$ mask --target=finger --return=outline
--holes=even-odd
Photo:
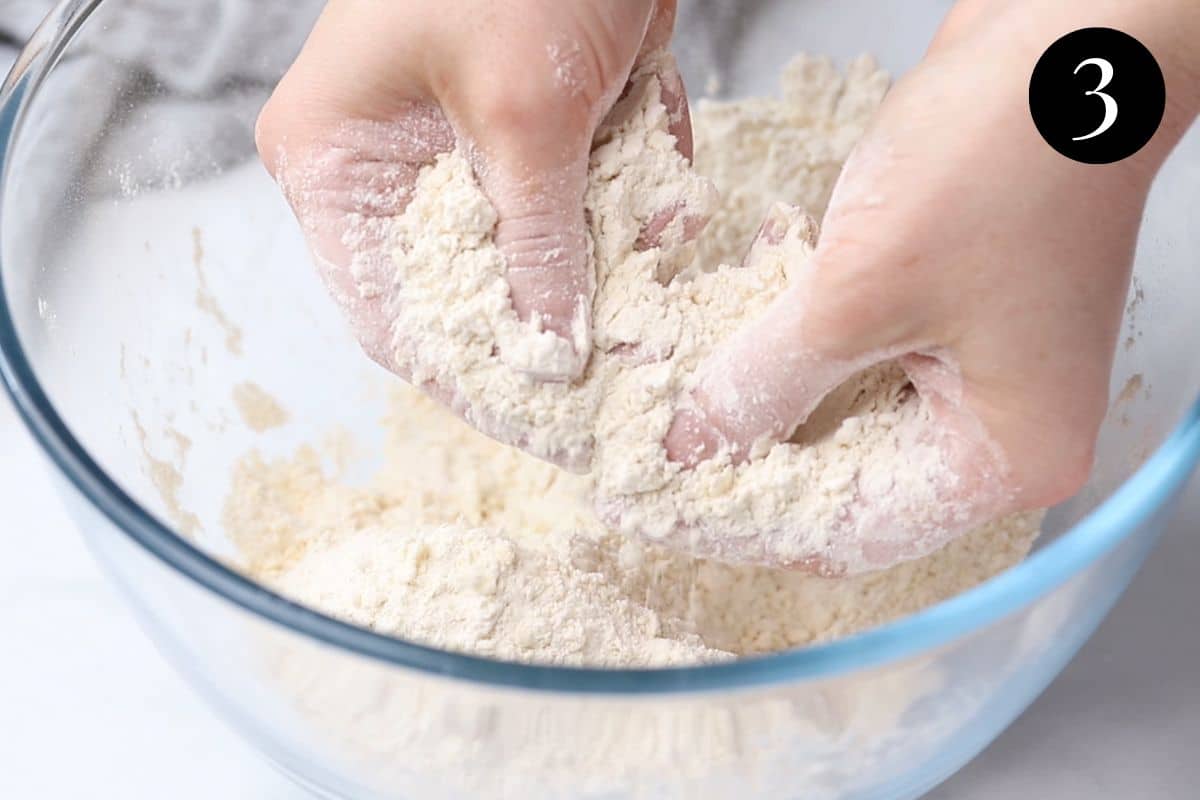
[[[590,317],[594,278],[589,260],[584,206],[587,172],[586,114],[583,109],[554,111],[558,99],[541,101],[538,108],[512,108],[490,114],[490,122],[468,132],[476,155],[476,168],[483,190],[496,209],[499,221],[494,234],[496,244],[504,255],[513,308],[520,319],[529,323],[533,337],[548,331],[540,363],[512,364],[540,379],[569,380],[581,374],[590,348]],[[500,356],[513,358],[512,352]]]
[[[641,57],[621,95],[605,116],[604,127],[610,130],[620,129],[640,113],[648,97],[663,104],[667,112],[667,128],[674,141],[675,149],[690,163],[692,156],[692,133],[686,97],[673,55],[660,50]],[[671,248],[694,240],[706,226],[714,209],[720,204],[714,186],[709,196],[694,198],[689,202],[683,198],[659,210],[646,222],[635,243],[635,249],[642,250],[658,247]]]
[[[702,376],[690,396],[690,405],[684,405],[664,440],[670,458],[690,467],[716,454],[720,449],[729,449],[735,461],[743,461],[758,441],[786,441],[828,393],[867,365],[863,362],[829,359],[797,342],[804,323],[780,304],[769,309],[765,315],[741,330],[702,365]],[[789,292],[782,301],[800,304],[806,301],[800,292]]]
[[[670,120],[669,131],[676,139],[676,145],[682,155],[690,162],[693,156],[693,135],[688,101],[683,80],[674,57],[668,52],[673,34],[677,8],[677,0],[659,0],[655,5],[638,58],[638,63],[654,62],[654,71],[662,85],[662,100],[667,109]]]
[[[482,186],[497,210],[499,220],[495,233],[495,242],[505,257],[512,304],[519,318],[530,323],[534,333],[549,332],[555,340],[547,340],[546,356],[537,362],[512,365],[543,380],[570,379],[581,373],[590,349],[590,317],[594,278],[588,256],[588,244],[582,199],[586,184],[586,163],[531,167],[523,154],[508,152],[491,159]]]
[[[696,213],[683,202],[677,202],[653,216],[639,234],[634,244],[635,250],[642,251],[667,244],[674,245],[692,241],[701,233],[712,216],[706,212]]]
[[[677,150],[690,162],[693,156],[693,134],[686,89],[675,58],[669,51],[674,28],[677,0],[658,0],[654,5],[639,52],[631,70],[634,75],[650,73],[658,78],[661,89],[661,100],[667,110],[669,119],[669,132],[675,137]]]
[[[584,210],[589,151],[596,126],[627,80],[653,9],[648,2],[624,2],[591,7],[547,6],[543,26],[533,31],[527,26],[505,26],[485,62],[465,65],[457,82],[439,87],[439,100],[471,152],[473,164],[482,187],[499,215],[494,239],[505,256],[512,303],[519,318],[528,323],[539,346],[525,349],[538,357],[518,363],[525,353],[500,353],[513,366],[544,380],[569,380],[581,374],[591,348],[590,312],[594,284]]]
[[[677,0],[656,0],[646,31],[639,57],[668,48],[672,40],[677,12]]]
[[[663,103],[667,110],[669,121],[668,130],[676,138],[676,148],[690,164],[694,153],[694,144],[690,110],[685,87],[682,76],[679,72],[675,58],[668,53],[664,52],[657,62],[656,74],[660,80]]]
[[[742,328],[701,365],[697,382],[664,440],[670,458],[691,467],[726,447],[741,461],[759,439],[783,441],[810,415],[827,393],[867,365],[869,358],[833,358],[804,341],[810,314],[809,267],[803,267],[804,275],[790,275],[793,287],[771,305],[763,316]],[[746,265],[759,266],[766,260],[776,260],[783,270],[807,262],[816,228],[799,210],[778,204],[772,209],[746,255]]]

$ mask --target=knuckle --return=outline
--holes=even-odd
[[[287,157],[314,140],[316,134],[322,130],[319,121],[326,108],[322,105],[314,105],[313,100],[298,94],[286,77],[275,90],[261,109],[255,123],[253,134],[258,154],[270,173],[278,179],[280,171],[287,166]]]
[[[495,232],[495,241],[508,258],[518,266],[543,267],[548,271],[557,271],[565,267],[581,268],[581,264],[586,260],[587,236],[582,209],[570,208],[565,204],[560,208],[547,211],[541,208],[518,208],[512,203],[513,213],[503,214]]]
[[[673,2],[660,9],[650,0],[632,0],[632,2],[581,4],[576,11],[579,32],[578,45],[573,48],[577,52],[580,76],[585,87],[593,90],[593,99],[598,101],[608,90],[622,86],[628,77],[630,63],[642,45],[642,39],[653,32],[647,28],[667,28],[666,33],[657,33],[660,39],[668,37],[673,18]]]
[[[531,67],[509,76],[510,80],[497,80],[494,64],[482,62],[470,71],[479,75],[473,91],[469,89],[465,98],[489,127],[518,132],[550,128],[581,132],[594,124],[600,105],[624,85],[628,77],[629,65],[641,42],[630,34],[641,29],[637,18],[646,16],[639,3],[601,4],[579,4],[564,21],[562,33],[546,41],[544,34],[530,38],[524,43],[534,55],[522,63]]]
[[[255,123],[254,134],[255,145],[260,157],[272,175],[276,174],[279,157],[279,151],[283,144],[283,134],[287,128],[286,121],[283,117],[286,113],[277,100],[276,96],[272,96],[260,112]]]
[[[556,134],[568,139],[573,138],[571,134],[585,132],[588,116],[586,103],[545,77],[530,76],[502,87],[486,85],[473,100],[469,100],[479,118],[493,134],[507,138],[525,139],[542,134],[547,135]]]

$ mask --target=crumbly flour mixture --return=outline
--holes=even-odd
[[[932,556],[864,576],[831,580],[786,570],[741,566],[692,557],[606,531],[589,508],[590,478],[569,473],[485,437],[418,392],[402,390],[386,423],[386,463],[366,487],[349,487],[326,467],[316,449],[304,448],[292,459],[272,463],[252,454],[239,464],[224,519],[246,568],[257,578],[299,601],[371,629],[445,648],[512,660],[571,665],[658,666],[714,661],[829,640],[897,618],[960,592],[1023,559],[1039,524],[1037,514],[1001,520],[959,539]]]
[[[730,559],[763,558],[778,562],[837,548],[837,518],[863,474],[894,474],[893,492],[919,507],[936,461],[897,434],[906,415],[922,413],[899,370],[872,369],[830,397],[796,443],[773,446],[745,465],[733,466],[726,454],[688,472],[667,461],[661,442],[695,366],[722,338],[776,297],[810,254],[816,226],[785,200],[822,215],[838,171],[886,88],[886,77],[867,59],[853,63],[844,79],[824,60],[800,57],[785,71],[782,98],[701,104],[695,111],[696,171],[676,153],[653,73],[640,73],[598,134],[587,197],[597,274],[591,363],[576,385],[535,383],[521,371],[563,356],[560,341],[516,320],[509,303],[502,259],[490,239],[496,216],[460,155],[446,155],[422,174],[409,209],[396,222],[398,349],[414,367],[414,378],[449,390],[474,426],[588,473],[572,474],[484,437],[411,389],[400,394],[388,423],[387,462],[369,486],[352,488],[327,471],[315,449],[274,464],[252,454],[238,469],[224,518],[249,572],[297,600],[375,630],[441,647],[511,660],[591,666],[660,666],[714,661],[828,640],[905,615],[962,591],[1023,559],[1039,527],[1040,514],[1017,515],[985,526],[922,558],[884,571],[834,580],[681,554],[663,544]],[[679,210],[653,247],[640,240],[644,229],[663,207]],[[620,509],[624,530],[612,531],[593,512],[594,497]],[[699,242],[684,242],[683,218],[713,216]],[[858,553],[837,552],[838,560],[861,569]],[[766,214],[765,236],[754,237]]]
[[[624,532],[702,556],[738,562],[783,565],[818,561],[834,572],[861,573],[881,565],[871,554],[906,549],[914,556],[934,552],[952,537],[954,513],[936,488],[954,483],[938,447],[911,434],[925,410],[896,369],[872,369],[826,402],[822,414],[833,427],[788,443],[762,444],[747,463],[735,464],[727,451],[689,470],[670,460],[662,443],[678,408],[686,407],[697,367],[722,341],[763,310],[808,264],[817,229],[805,212],[822,214],[838,170],[884,95],[888,79],[869,58],[855,61],[843,79],[827,61],[801,57],[786,68],[781,98],[701,105],[696,116],[697,158],[694,170],[676,150],[654,70],[645,66],[596,134],[586,198],[597,281],[588,370],[577,383],[543,383],[530,378],[569,357],[564,340],[518,320],[509,300],[503,256],[491,238],[497,218],[462,155],[449,153],[422,174],[406,212],[394,221],[396,283],[392,304],[397,362],[410,366],[415,382],[436,386],[476,428],[537,455],[594,475],[594,497],[607,522]],[[686,219],[714,219],[698,243],[685,241]],[[676,213],[650,246],[643,233],[666,208]]]

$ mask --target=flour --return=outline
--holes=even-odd
[[[269,463],[252,454],[238,465],[224,520],[247,572],[293,599],[364,627],[445,649],[537,663],[618,667],[706,663],[825,641],[892,620],[959,593],[1020,561],[1028,551],[1041,517],[1035,514],[1012,517],[966,535],[930,557],[857,578],[825,579],[792,571],[734,565],[692,557],[610,533],[590,509],[591,477],[571,474],[483,436],[413,389],[400,391],[386,425],[386,461],[368,486],[353,489],[325,468],[317,451],[307,447],[290,459]]]
[[[707,649],[695,634],[671,638],[661,636],[659,617],[649,608],[633,601],[602,573],[577,569],[568,558],[520,547],[514,541],[486,530],[449,527],[416,529],[397,536],[395,529],[376,527],[350,533],[312,548],[282,575],[277,588],[320,608],[330,609],[349,622],[411,640],[435,644],[441,648],[507,660],[576,665],[669,666],[716,660],[724,655]]]
[[[393,223],[395,276],[390,309],[397,362],[482,431],[543,458],[595,475],[595,501],[608,522],[622,531],[698,555],[748,563],[810,564],[834,573],[855,574],[934,552],[964,530],[964,509],[948,500],[956,479],[939,446],[916,435],[929,414],[900,371],[886,366],[866,371],[826,401],[821,414],[832,423],[815,432],[811,425],[788,443],[761,442],[748,462],[738,464],[728,448],[691,470],[669,460],[662,442],[678,410],[688,408],[698,366],[721,343],[758,315],[808,267],[817,227],[798,205],[822,214],[843,161],[864,131],[887,86],[887,78],[868,58],[855,61],[844,79],[824,60],[800,57],[785,70],[782,98],[701,104],[695,117],[697,170],[676,151],[654,64],[644,65],[595,136],[586,196],[596,280],[590,366],[577,384],[546,384],[529,377],[561,365],[564,342],[517,317],[509,301],[504,257],[491,239],[497,217],[461,154],[447,154],[420,175],[409,207]],[[688,229],[711,217],[710,229],[692,242]],[[780,369],[796,368],[780,353]],[[671,222],[658,231],[665,209]]]
[[[288,412],[269,393],[253,382],[242,382],[233,387],[232,398],[239,415],[246,426],[256,433],[261,433],[282,426],[288,422]]]
[[[748,232],[753,232],[776,201],[791,203],[818,219],[823,217],[842,165],[865,131],[888,85],[888,77],[870,59],[861,58],[849,63],[844,80],[827,59],[800,57],[788,64],[782,73],[780,98],[748,98],[730,102],[700,101],[693,114],[697,131],[694,141],[695,170],[712,181],[719,192],[720,206],[698,240],[697,267],[709,272],[721,264],[737,264],[744,257]]]
[[[826,61],[800,58],[785,73],[783,98],[700,105],[695,114],[697,171],[675,152],[654,72],[640,72],[597,134],[586,198],[597,277],[590,366],[576,385],[538,383],[525,374],[542,357],[557,358],[561,341],[516,318],[509,301],[503,258],[490,239],[497,218],[461,155],[447,154],[422,173],[407,211],[393,222],[397,283],[392,299],[397,359],[479,429],[582,471],[575,475],[483,436],[413,389],[401,391],[387,425],[385,463],[368,487],[344,485],[311,448],[272,464],[252,454],[238,468],[224,519],[248,572],[292,598],[363,627],[441,648],[524,662],[612,667],[702,664],[825,641],[897,619],[969,588],[1024,558],[1038,529],[1041,514],[1012,515],[955,539],[924,542],[928,555],[888,569],[835,580],[732,561],[791,562],[817,553],[859,572],[872,564],[842,540],[845,507],[863,495],[898,495],[897,514],[941,506],[930,488],[942,463],[926,443],[905,439],[910,420],[925,412],[899,369],[885,366],[864,372],[829,396],[789,444],[765,446],[747,463],[734,466],[728,452],[687,471],[668,461],[661,442],[699,360],[747,319],[758,313],[804,268],[817,228],[805,214],[776,200],[800,201],[822,214],[839,169],[879,101],[887,80],[867,59],[855,62],[843,80]],[[689,219],[713,218],[700,240],[690,242]],[[595,499],[617,513],[618,530],[595,513]]]

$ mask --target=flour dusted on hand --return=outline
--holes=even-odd
[[[557,359],[553,336],[517,319],[508,298],[504,259],[491,237],[497,219],[463,156],[452,152],[421,174],[408,209],[393,222],[397,290],[392,310],[398,363],[410,366],[415,384],[432,387],[480,430],[534,454],[595,476],[595,497],[606,518],[621,530],[700,555],[780,565],[814,562],[844,573],[866,572],[896,559],[932,553],[960,531],[944,523],[953,512],[934,489],[954,481],[936,445],[909,437],[913,416],[925,413],[898,369],[870,369],[827,401],[822,411],[834,428],[804,441],[763,446],[747,463],[735,464],[727,451],[689,470],[669,460],[662,442],[678,409],[686,407],[697,367],[721,342],[763,311],[807,265],[816,237],[815,225],[793,202],[821,215],[841,165],[886,91],[887,78],[868,58],[855,61],[843,79],[827,61],[800,57],[785,71],[783,97],[701,105],[695,117],[697,169],[677,153],[653,69],[643,68],[596,134],[585,198],[596,274],[591,360],[577,384],[541,384],[527,374],[541,372],[535,354]],[[849,508],[870,494],[885,499],[885,518],[904,522],[857,530]],[[645,233],[662,208],[675,208],[673,221],[648,245]],[[712,218],[697,242],[687,240],[688,221]]]

